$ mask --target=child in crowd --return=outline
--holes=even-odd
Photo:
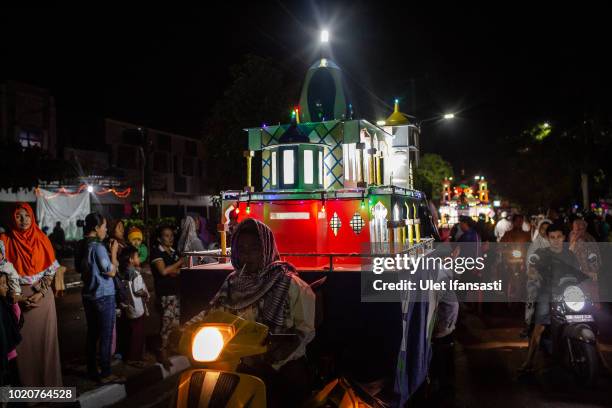
[[[6,250],[4,242],[0,239],[0,273],[5,273],[7,276],[7,281],[11,294],[12,298],[10,299],[11,303],[16,303],[21,300],[21,290],[18,273],[11,262],[6,259]]]
[[[131,227],[128,231],[128,242],[134,247],[138,250],[141,265],[147,260],[148,256],[148,251],[147,246],[143,243],[144,237],[142,231],[137,227]]]
[[[0,370],[0,386],[15,385],[19,385],[16,361],[17,354],[16,347],[21,341],[20,329],[21,325],[21,312],[18,303],[13,303],[11,299],[14,299],[9,283],[10,279],[8,273],[0,272]]]
[[[120,281],[119,300],[119,305],[121,309],[121,316],[119,324],[119,340],[121,353],[128,364],[138,367],[144,367],[143,356],[145,337],[145,332],[144,327],[145,317],[149,315],[147,304],[149,298],[149,294],[142,276],[137,269],[140,265],[140,259],[138,249],[132,246],[127,246],[121,253],[119,264],[119,272],[118,277]]]

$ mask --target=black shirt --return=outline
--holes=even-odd
[[[538,271],[542,277],[543,281],[541,288],[545,294],[552,294],[557,289],[561,278],[566,277],[576,277],[580,282],[584,277],[581,273],[577,259],[574,254],[565,247],[560,253],[556,253],[549,248],[543,248],[536,251],[539,259],[534,266]]]
[[[166,267],[174,264],[179,261],[179,255],[177,251],[168,252],[161,246],[157,245],[151,249],[151,262],[150,262],[152,273],[154,277],[156,296],[170,296],[179,294],[179,280],[178,276],[162,275],[159,272],[155,264],[161,259],[164,263]]]

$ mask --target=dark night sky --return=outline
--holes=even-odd
[[[305,2],[251,2],[222,9],[211,7],[192,10],[90,10],[72,14],[50,11],[4,10],[0,30],[0,50],[4,76],[48,87],[56,98],[60,135],[74,139],[87,138],[90,124],[96,118],[111,117],[198,137],[208,112],[229,82],[228,68],[249,52],[278,59],[290,75],[300,82],[307,67],[318,54],[315,48],[319,27],[328,26],[332,32],[334,58],[346,72],[348,85],[362,111],[357,114],[375,120],[386,116],[393,97],[401,97],[403,111],[426,118],[448,111],[460,112],[456,121],[445,123],[430,123],[424,127],[423,150],[439,153],[452,162],[457,173],[463,165],[468,172],[496,173],[496,154],[503,154],[499,141],[545,119],[559,125],[592,109],[611,116],[611,81],[609,13],[604,9],[552,6],[536,10],[532,4],[501,3],[495,8],[438,8],[423,10],[414,2],[391,3],[377,2]]]

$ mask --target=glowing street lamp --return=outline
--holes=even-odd
[[[447,113],[441,116],[437,116],[422,120],[423,121],[418,122],[418,125],[419,127],[424,123],[436,120],[444,119],[445,120],[451,120],[455,118],[455,114],[453,113]]]
[[[321,31],[320,39],[321,43],[328,43],[329,41],[329,31],[326,29],[325,29]]]

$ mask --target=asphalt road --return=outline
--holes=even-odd
[[[516,372],[526,356],[527,342],[518,336],[522,328],[518,317],[502,317],[480,316],[463,311],[457,333],[457,343],[454,355],[456,370],[454,379],[455,393],[428,394],[413,403],[413,407],[481,407],[485,408],[526,407],[612,407],[612,376],[601,376],[596,386],[592,388],[585,388],[576,384],[571,374],[544,357],[537,358],[537,371],[532,375],[520,378]],[[172,376],[149,390],[145,390],[126,401],[115,406],[119,407],[168,407],[177,378]],[[604,344],[606,360],[612,364],[612,347]]]

